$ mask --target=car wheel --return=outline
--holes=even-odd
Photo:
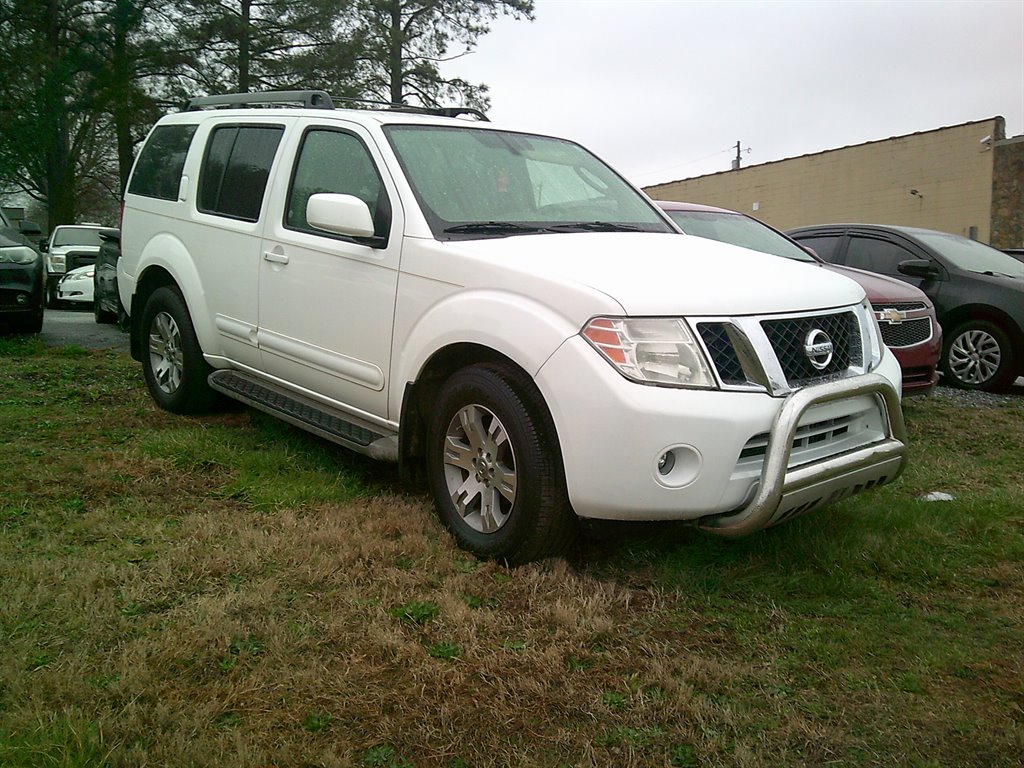
[[[441,388],[428,429],[427,466],[429,484],[439,516],[461,547],[481,557],[516,564],[559,554],[573,541],[578,521],[568,502],[561,458],[551,417],[532,384],[508,368],[494,365],[473,365],[454,374]]]
[[[44,315],[42,309],[30,320],[25,321],[17,326],[17,330],[22,333],[31,334],[37,334],[41,332],[43,324]]]
[[[142,359],[145,378],[151,395],[158,405],[166,410],[181,414],[200,413],[212,409],[216,395],[207,383],[207,377],[212,369],[204,359],[183,297],[175,287],[166,286],[155,290],[146,303],[142,318],[142,327],[146,335],[146,345]]]
[[[1002,328],[987,320],[970,320],[956,327],[946,339],[941,363],[943,372],[950,384],[961,388],[994,391],[1006,389],[1016,377],[1016,363],[1009,336]]]

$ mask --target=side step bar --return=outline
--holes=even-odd
[[[378,427],[355,417],[246,373],[229,369],[221,369],[209,374],[208,383],[214,390],[314,434],[375,459],[390,461],[398,461],[398,435],[381,433]]]

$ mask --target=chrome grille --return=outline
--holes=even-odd
[[[749,383],[727,331],[727,324],[720,322],[698,324],[698,331],[706,347],[712,362],[716,369],[723,384],[730,385],[741,385]]]
[[[777,357],[785,378],[790,385],[801,386],[841,376],[849,367],[862,365],[862,349],[859,326],[856,316],[851,312],[829,314],[794,318],[762,320],[761,325]],[[808,334],[817,329],[824,331],[832,341],[833,347],[832,359],[824,369],[819,370],[814,367],[804,349]]]
[[[883,341],[889,348],[896,348],[907,347],[927,341],[932,334],[930,318],[924,317],[896,323],[881,322],[879,325]]]

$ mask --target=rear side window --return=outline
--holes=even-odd
[[[220,126],[211,133],[200,174],[198,205],[199,211],[249,221],[258,221],[269,173],[284,130],[279,126]]]
[[[177,200],[182,172],[191,142],[197,126],[193,125],[168,125],[155,128],[142,150],[134,169],[128,189],[128,193],[165,200]]]

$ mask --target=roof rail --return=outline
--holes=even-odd
[[[335,110],[335,101],[356,104],[364,104],[393,111],[455,118],[464,115],[471,115],[482,121],[490,120],[481,110],[469,107],[430,107],[414,106],[377,100],[346,97],[332,98],[327,92],[320,90],[296,90],[294,91],[274,91],[195,97],[187,102],[184,111],[197,111],[207,109],[230,108],[246,108],[252,106],[299,107]]]
[[[372,105],[376,107],[381,107],[391,111],[447,117],[458,117],[462,115],[471,115],[482,121],[489,122],[489,118],[482,111],[468,107],[430,107],[414,106],[380,100],[346,97],[336,97],[335,101],[348,103]]]
[[[274,91],[251,93],[239,93],[213,96],[195,97],[189,100],[184,111],[195,111],[212,108],[245,108],[251,106],[284,106],[324,109],[334,109],[334,104],[329,94],[321,90],[296,90],[294,91]]]

